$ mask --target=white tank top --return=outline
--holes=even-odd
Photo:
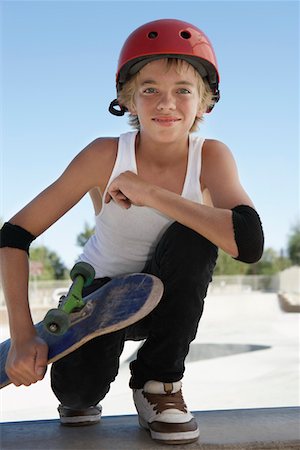
[[[132,205],[128,210],[120,208],[112,201],[106,205],[103,201],[102,209],[95,219],[95,234],[89,239],[84,248],[79,260],[87,262],[95,268],[97,278],[107,276],[111,277],[123,274],[141,271],[147,261],[151,257],[158,242],[164,232],[174,220],[158,211],[148,207],[139,207]],[[198,203],[202,203],[202,195],[200,186],[201,156],[204,138],[190,134],[187,171],[181,196]],[[103,196],[104,199],[109,185],[118,175],[128,170],[137,174],[137,167],[135,153],[135,142],[137,131],[120,134],[116,161]]]

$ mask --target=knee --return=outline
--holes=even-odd
[[[208,256],[213,257],[217,255],[217,247],[211,242],[203,236],[191,229],[177,222],[175,222],[167,229],[165,233],[162,237],[159,243],[158,248],[166,249],[164,248],[167,247],[168,251],[174,253],[174,255],[182,256],[186,258],[190,257],[192,255],[199,255],[199,252],[203,253]]]
[[[215,266],[218,253],[217,247],[206,238],[187,227],[175,221],[168,229],[162,237],[156,249],[155,259],[162,271],[166,271],[172,273],[176,272],[177,277],[192,280],[195,278],[199,283],[199,277],[211,278],[212,273]]]

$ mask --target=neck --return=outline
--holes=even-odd
[[[154,138],[149,136],[144,133],[138,132],[136,140],[136,155],[145,160],[149,160],[149,164],[156,164],[161,166],[165,165],[169,165],[181,159],[186,157],[189,145],[189,135],[185,135],[180,139],[177,138],[176,140],[167,142],[162,142],[158,141]]]

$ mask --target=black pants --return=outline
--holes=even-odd
[[[210,241],[188,228],[175,222],[166,231],[157,246],[154,256],[146,265],[143,272],[157,275],[164,283],[164,294],[158,306],[145,318],[128,328],[96,338],[52,365],[51,375],[52,389],[62,404],[74,408],[84,408],[97,404],[107,393],[118,372],[119,366],[119,358],[122,352],[125,340],[147,339],[139,350],[135,361],[131,362],[130,367],[132,376],[130,382],[131,388],[141,388],[149,380],[168,382],[174,382],[182,379],[185,368],[184,362],[189,350],[189,346],[196,335],[198,324],[203,312],[204,300],[217,258],[217,248]],[[84,296],[107,282],[109,278],[95,280],[92,285],[85,289]]]

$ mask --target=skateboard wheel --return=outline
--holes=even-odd
[[[85,262],[80,262],[75,264],[71,270],[70,275],[70,276],[73,282],[77,275],[83,276],[84,280],[84,287],[89,286],[92,282],[94,279],[95,275],[95,271],[93,267],[89,264]]]
[[[60,309],[52,309],[47,312],[47,313],[43,321],[44,326],[49,333],[57,335],[61,335],[63,334],[69,329],[70,325],[70,319],[68,314],[64,311]]]

